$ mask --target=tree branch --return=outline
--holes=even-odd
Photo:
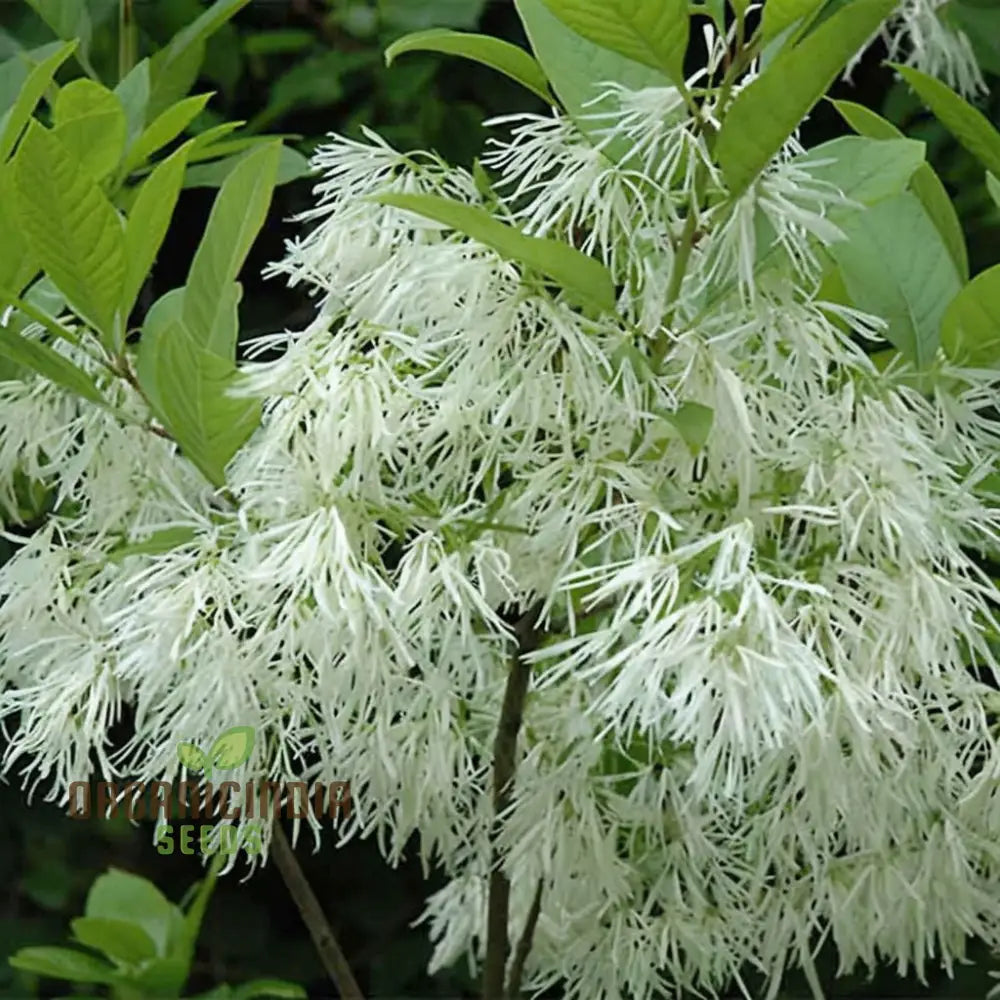
[[[341,1000],[364,1000],[364,996],[325,916],[318,900],[311,888],[276,817],[273,824],[272,848],[275,862],[309,932],[317,952],[330,978],[335,985]]]
[[[510,970],[507,989],[509,997],[514,1000],[520,995],[524,966],[532,946],[534,933],[540,914],[543,889],[543,879],[539,878],[533,899],[521,937],[516,947]]]
[[[503,859],[499,844],[503,826],[502,818],[511,804],[517,756],[517,745],[532,668],[523,659],[538,646],[543,633],[535,626],[543,605],[539,602],[520,618],[513,628],[518,647],[511,659],[497,733],[493,749],[493,823],[491,833],[491,859],[488,898],[486,955],[483,972],[483,1000],[506,1000],[505,982],[506,966],[509,950],[508,924],[509,920],[510,882],[502,868]]]

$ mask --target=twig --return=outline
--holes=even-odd
[[[364,996],[325,916],[318,900],[311,888],[276,817],[273,826],[272,846],[275,862],[309,932],[317,952],[330,978],[335,985],[342,1000],[364,1000]]]
[[[483,1000],[506,1000],[505,976],[509,945],[508,927],[510,894],[510,883],[502,868],[502,857],[498,842],[502,832],[502,818],[511,803],[516,762],[517,744],[531,672],[531,666],[524,662],[524,656],[537,648],[543,633],[535,626],[543,605],[539,602],[518,620],[514,628],[518,648],[511,659],[497,733],[493,749],[493,825],[491,833],[491,865],[488,894],[486,957],[483,972]]]
[[[524,965],[532,946],[534,933],[540,914],[543,889],[543,879],[539,878],[533,899],[521,937],[516,947],[509,975],[507,993],[512,1000],[520,996]]]

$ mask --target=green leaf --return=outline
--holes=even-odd
[[[57,70],[76,49],[75,41],[62,46],[55,52],[32,69],[15,102],[6,115],[0,128],[0,164],[8,158],[30,118],[38,102],[51,84]]]
[[[70,922],[74,936],[82,944],[100,951],[112,961],[127,965],[135,965],[154,957],[156,953],[155,944],[144,929],[135,923],[116,919],[97,917],[81,917]]]
[[[281,147],[275,142],[251,153],[231,173],[217,195],[203,236],[192,262],[185,287],[183,319],[185,326],[197,345],[208,348],[220,323],[220,315],[231,308],[230,286],[235,282],[250,250],[266,218],[274,190]]]
[[[100,405],[104,403],[104,398],[90,375],[72,363],[69,359],[43,342],[21,335],[0,325],[0,355],[41,375],[56,384],[83,398]],[[0,296],[8,298],[0,289]]]
[[[127,129],[126,115],[119,99],[112,91],[88,79],[77,79],[61,88],[54,104],[54,133],[90,176],[99,183],[116,168],[124,151]]]
[[[766,41],[774,39],[791,26],[802,19],[810,16],[822,6],[825,0],[769,0],[764,5],[762,20],[762,38]]]
[[[188,978],[190,970],[190,958],[171,955],[148,964],[130,978],[129,986],[134,987],[135,996],[146,998],[173,998],[178,996]]]
[[[794,130],[831,85],[843,68],[896,6],[895,0],[854,0],[848,7],[837,12],[794,48],[781,51],[763,73],[739,93],[726,115],[717,137],[715,154],[733,196],[743,193],[771,161]]]
[[[506,259],[521,263],[549,278],[564,288],[568,296],[579,305],[610,312],[616,308],[616,295],[612,277],[603,264],[562,241],[527,236],[514,227],[498,221],[483,209],[433,195],[387,193],[376,197],[375,201],[423,216],[456,230],[489,247]]]
[[[308,994],[302,986],[287,981],[268,979],[258,979],[240,985],[233,990],[233,1000],[256,1000],[256,998],[279,998],[279,1000],[304,1000]]]
[[[204,55],[205,43],[209,37],[226,23],[247,4],[250,0],[217,0],[190,24],[175,35],[170,44],[153,56],[150,65],[152,85],[148,116],[156,116],[186,95],[196,81]]]
[[[129,213],[125,230],[125,273],[121,304],[122,317],[128,317],[142,286],[153,265],[172,218],[184,178],[190,147],[185,144],[159,164],[143,183]]]
[[[690,21],[686,0],[543,0],[555,16],[578,34],[604,48],[609,49],[633,61],[663,72],[676,83],[684,83],[683,64],[688,45]]]
[[[263,144],[256,141],[248,142],[250,149],[223,158],[213,162],[189,166],[184,179],[184,188],[209,187],[221,187],[235,168],[255,149],[259,148]],[[296,149],[283,145],[281,147],[275,186],[280,186],[302,177],[309,176],[314,172],[308,159]],[[233,140],[241,145],[243,141]]]
[[[884,198],[902,193],[914,174],[924,162],[925,145],[921,142],[904,138],[879,140],[853,136],[845,136],[826,142],[792,159],[792,163],[809,167],[810,176],[834,185],[853,200],[870,205]],[[834,161],[821,165],[813,165],[823,160]]]
[[[260,401],[233,397],[227,394],[241,376],[233,363],[199,346],[181,324],[174,322],[154,336],[145,331],[141,340],[137,367],[139,380],[158,416],[178,443],[182,451],[213,485],[221,488],[225,482],[225,467],[259,424],[261,413]]]
[[[27,237],[22,230],[14,202],[16,195],[14,184],[14,163],[0,164],[0,232],[4,233],[0,244],[0,288],[4,288],[18,296],[27,284],[38,272],[39,266],[31,254]]]
[[[142,132],[145,124],[147,107],[150,96],[150,73],[149,58],[144,58],[132,68],[114,89],[125,111],[127,124],[126,149],[130,148],[137,138]]]
[[[56,41],[25,52],[18,52],[0,64],[0,133],[3,129],[4,115],[15,102],[23,87],[32,68],[60,50],[63,43]]]
[[[942,322],[941,335],[942,346],[949,357],[957,363],[975,367],[1000,367],[1000,264],[979,274],[959,292],[949,305]]]
[[[1000,207],[1000,179],[991,173],[987,171],[986,180],[986,186],[989,193],[998,207]]]
[[[969,153],[981,162],[984,167],[995,175],[1000,176],[1000,134],[983,114],[950,89],[946,84],[913,68],[891,63],[889,64],[908,82],[921,100]]]
[[[537,95],[548,104],[553,104],[554,100],[541,67],[535,59],[521,48],[491,36],[458,32],[447,29],[432,29],[403,36],[385,50],[385,59],[387,67],[401,54],[417,51],[430,51],[459,56],[481,63],[506,75]]]
[[[1000,74],[1000,7],[994,3],[981,5],[967,1],[965,2],[951,2],[939,9],[940,13],[947,14],[954,26],[965,33],[971,44],[980,67],[994,74]]]
[[[189,770],[194,771],[203,771],[207,762],[207,758],[205,754],[196,744],[189,742],[182,742],[177,745],[178,759],[183,766]]]
[[[120,219],[111,204],[92,179],[80,167],[57,136],[37,123],[31,122],[16,158],[15,185],[18,215],[34,256],[74,310],[99,332],[103,343],[110,350],[117,349],[116,317],[125,273],[124,254],[124,235]]]
[[[944,185],[930,164],[922,163],[915,171],[911,180],[911,188],[936,226],[949,251],[963,281],[967,281],[969,276],[968,253],[960,220]],[[861,135],[877,139],[903,138],[904,134],[893,124],[862,105],[847,101],[833,100],[832,104],[850,126]]]
[[[855,307],[882,317],[889,323],[886,338],[920,369],[926,368],[934,358],[939,342],[942,318],[949,304],[961,289],[961,281],[951,258],[936,228],[915,196],[907,193],[879,202],[840,225],[848,239],[829,248],[829,252],[841,269],[845,285]]]
[[[165,110],[143,131],[129,150],[125,160],[124,171],[128,173],[143,163],[154,153],[177,137],[204,108],[212,94],[208,93],[191,97],[173,104]]]
[[[213,324],[204,347],[211,352],[228,359],[235,359],[239,329],[239,315],[238,308],[243,292],[242,285],[238,282],[232,282],[221,290],[218,295],[218,301]]]
[[[589,117],[615,107],[609,98],[594,102],[600,96],[602,82],[615,81],[630,89],[638,90],[650,87],[669,87],[673,85],[670,77],[641,63],[629,59],[584,38],[568,27],[553,14],[542,0],[515,0],[515,5],[537,59],[566,110],[584,133],[600,141],[599,130],[605,126]],[[605,155],[616,161],[627,157],[632,150],[625,140],[607,145]]]
[[[684,403],[675,411],[657,410],[658,414],[674,426],[688,446],[692,454],[697,456],[707,443],[714,420],[714,411],[709,407],[689,401]]]
[[[84,983],[113,983],[117,974],[115,968],[95,957],[78,951],[56,947],[31,947],[22,949],[8,959],[10,965],[17,969],[46,977]]]
[[[191,526],[175,526],[157,531],[139,541],[125,542],[111,550],[106,557],[110,562],[119,562],[131,555],[157,555],[167,553],[194,540],[197,536],[197,529]]]
[[[88,59],[92,35],[92,25],[86,0],[27,0],[27,2],[60,39],[67,41],[77,40],[79,44],[77,55],[80,64],[88,73],[93,72]]]
[[[150,881],[119,869],[112,868],[95,880],[88,894],[85,906],[85,916],[123,921],[137,925],[147,934],[155,946],[157,955],[165,957],[171,944],[171,933],[177,925],[178,915],[177,910]]]
[[[220,770],[230,770],[238,767],[250,759],[256,735],[252,726],[236,726],[225,731],[216,739],[208,753],[208,757],[213,767]]]

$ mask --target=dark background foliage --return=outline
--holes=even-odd
[[[385,45],[406,32],[439,25],[478,30],[525,44],[512,3],[504,0],[254,0],[210,42],[197,92],[216,91],[195,129],[238,118],[254,131],[291,135],[306,154],[332,131],[357,137],[365,124],[401,148],[432,148],[453,162],[470,165],[489,133],[481,121],[497,114],[543,109],[533,97],[486,68],[427,55],[409,55],[387,70],[382,55]],[[201,873],[197,857],[157,854],[150,825],[118,819],[73,820],[37,795],[29,803],[14,770],[0,793],[0,999],[65,995],[66,984],[37,980],[8,968],[5,957],[23,946],[64,943],[69,920],[81,912],[86,890],[97,875],[113,864],[150,878],[175,902]],[[430,979],[424,971],[431,951],[424,929],[411,926],[437,881],[425,882],[416,858],[392,871],[370,841],[310,854],[312,838],[304,832],[298,854],[368,995],[380,997],[454,997],[475,995],[464,963]],[[222,880],[210,905],[191,992],[257,977],[280,977],[305,983],[314,999],[332,995],[298,915],[275,871],[267,867],[243,882],[240,870]],[[876,108],[913,136],[927,142],[929,158],[942,175],[962,216],[974,272],[996,261],[1000,216],[983,189],[982,173],[880,63],[885,53],[875,48],[853,76],[853,85],[838,84],[833,94]],[[310,179],[279,187],[268,226],[244,269],[243,335],[300,325],[311,315],[308,299],[258,275],[263,265],[282,256],[284,242],[295,230],[289,218],[310,204]],[[831,998],[947,997],[980,1000],[988,989],[986,954],[971,948],[972,965],[958,969],[953,980],[936,972],[925,985],[883,968],[870,983],[861,977],[835,979],[835,956],[823,953],[821,970]],[[147,302],[182,283],[215,193],[210,187],[185,191],[146,298]],[[153,52],[204,8],[197,0],[134,0],[144,53]],[[23,0],[0,0],[0,59],[51,40],[51,34]],[[117,0],[89,0],[97,27],[92,52],[96,67],[113,67],[116,50]],[[824,103],[802,132],[807,145],[847,132],[836,113]],[[983,108],[1000,123],[1000,88],[995,86]],[[1000,71],[1000,48],[991,56],[987,37],[983,57],[994,72]],[[792,977],[788,996],[809,996],[804,984]],[[0,561],[11,544],[0,539]]]

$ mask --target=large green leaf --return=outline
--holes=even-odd
[[[924,103],[967,151],[982,163],[985,168],[1000,177],[1000,134],[985,116],[939,80],[915,69],[897,64],[890,64],[903,76]]]
[[[20,335],[12,330],[0,325],[0,356],[37,373],[75,394],[97,404],[103,404],[104,400],[99,389],[91,377],[63,355],[41,341]]]
[[[981,273],[962,289],[950,304],[943,318],[941,335],[942,345],[948,356],[959,363],[974,366],[1000,367],[1000,264]]]
[[[111,983],[115,981],[117,973],[114,967],[96,957],[80,952],[58,947],[30,947],[19,950],[7,960],[15,968],[41,976],[81,983]]]
[[[571,299],[580,305],[612,312],[617,304],[613,279],[603,264],[562,241],[528,236],[513,227],[493,218],[487,211],[442,197],[430,195],[388,193],[377,196],[376,201],[426,217],[456,230],[489,247],[505,258],[527,266],[561,285]]]
[[[54,133],[90,176],[100,182],[117,167],[125,147],[127,124],[125,111],[119,99],[112,91],[88,79],[76,79],[61,88],[54,104]]]
[[[715,153],[731,193],[736,196],[745,191],[767,165],[842,70],[896,5],[896,0],[856,0],[836,13],[795,47],[781,51],[763,73],[739,93],[726,115],[717,138]]]
[[[766,42],[777,38],[780,34],[800,20],[810,16],[823,4],[825,0],[768,0],[764,5],[762,20],[762,37]]]
[[[125,273],[124,236],[121,221],[110,202],[53,133],[32,121],[15,159],[16,210],[35,257],[72,308],[100,334],[106,348],[117,350],[116,318]]]
[[[143,878],[113,867],[94,881],[88,893],[85,906],[85,917],[123,921],[139,926],[152,941],[159,956],[165,956],[172,946],[180,925],[181,915],[175,906],[168,901],[154,884]]]
[[[217,487],[224,486],[226,465],[258,426],[262,410],[258,401],[231,397],[228,393],[241,376],[233,363],[198,345],[181,324],[174,322],[154,336],[144,333],[140,346],[137,368],[139,379],[159,418],[180,446],[182,453]]]
[[[171,42],[153,56],[150,62],[150,70],[152,85],[146,121],[152,120],[171,105],[185,97],[196,81],[203,60],[206,40],[241,10],[251,0],[217,0],[194,21],[175,35]]]
[[[87,72],[93,72],[89,62],[89,54],[93,30],[87,0],[26,0],[30,5],[61,40],[78,42],[77,59]]]
[[[608,100],[596,100],[601,96],[602,84],[608,81],[615,81],[632,90],[672,86],[672,79],[665,74],[585,39],[560,21],[541,0],[515,0],[515,4],[535,55],[565,109],[585,133],[598,139],[598,133],[607,124],[593,121],[590,116],[614,109]],[[607,156],[616,160],[627,156],[630,150],[626,142],[620,141],[606,148]]]
[[[794,158],[791,162],[804,166],[809,164],[809,174],[814,178],[833,184],[853,200],[869,205],[882,199],[902,193],[914,174],[924,162],[925,143],[905,138],[878,140],[855,136],[845,136],[826,142]]]
[[[125,231],[125,275],[121,302],[122,314],[126,319],[133,307],[142,285],[153,265],[172,218],[184,178],[190,146],[186,144],[160,163],[143,183],[129,213]]]
[[[203,109],[212,95],[203,94],[181,100],[164,110],[149,126],[145,128],[128,151],[123,169],[127,172],[142,164],[154,153],[177,137]]]
[[[210,162],[192,164],[186,171],[183,188],[208,187],[221,187],[236,167],[255,149],[259,148],[264,143],[256,142],[249,143],[250,148]],[[286,145],[282,145],[275,182],[276,188],[299,178],[309,176],[314,173],[309,161],[301,152]],[[219,147],[228,148],[229,144],[220,144]],[[242,140],[233,140],[233,144],[242,143]]]
[[[0,242],[0,287],[18,295],[38,271],[38,264],[31,254],[27,237],[22,230],[15,206],[14,163],[0,164],[0,233],[4,234]]]
[[[602,47],[613,51],[631,60],[663,72],[677,83],[684,83],[683,64],[688,44],[690,21],[686,0],[543,0],[550,11],[576,33]]]
[[[522,49],[509,43],[491,36],[461,32],[445,29],[432,29],[403,36],[386,49],[385,56],[386,64],[391,65],[395,58],[404,53],[419,51],[430,51],[459,56],[484,64],[510,77],[534,93],[547,103],[554,103],[546,78],[538,62]]]
[[[936,226],[956,265],[963,281],[967,281],[969,276],[968,254],[960,220],[944,185],[929,163],[922,163],[915,171],[911,180],[911,188]],[[859,134],[876,139],[904,138],[904,133],[891,123],[866,107],[852,102],[836,100],[830,101],[849,125]]]
[[[225,293],[236,279],[254,241],[265,221],[273,193],[280,156],[280,144],[273,143],[251,153],[230,174],[216,198],[203,236],[192,262],[185,287],[183,319],[187,329],[197,345],[207,347],[228,302]]]
[[[15,102],[25,83],[32,68],[62,49],[62,43],[57,41],[23,52],[19,52],[0,63],[0,132],[3,131],[4,115]]]
[[[839,224],[848,238],[830,247],[829,252],[840,267],[845,285],[856,307],[884,318],[889,323],[886,338],[921,369],[933,360],[939,344],[942,316],[963,285],[953,261],[936,228],[915,196],[906,193],[881,201]]]
[[[0,163],[4,162],[12,151],[39,101],[52,82],[56,72],[76,48],[76,42],[69,42],[35,66],[29,74],[16,100],[0,123]]]
[[[80,917],[71,921],[71,928],[76,939],[82,944],[100,951],[110,960],[129,965],[136,965],[156,956],[156,946],[146,931],[140,926],[130,921],[101,917]]]
[[[149,58],[144,58],[134,66],[115,88],[115,92],[121,102],[126,114],[127,124],[126,148],[129,148],[142,132],[145,124],[147,107],[150,97],[151,84]]]

